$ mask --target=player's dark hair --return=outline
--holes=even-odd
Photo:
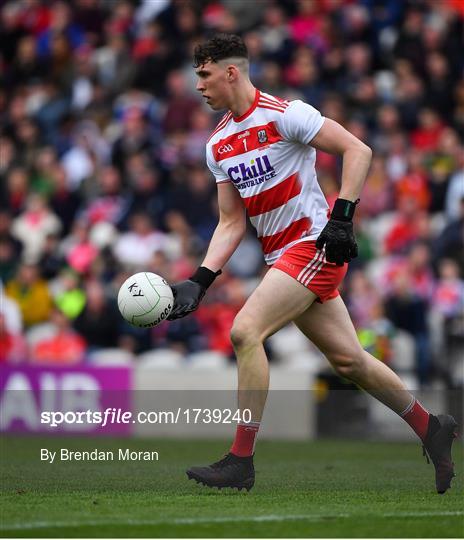
[[[235,57],[240,57],[248,59],[248,49],[240,36],[233,34],[227,34],[223,33],[216,35],[204,43],[196,46],[194,50],[194,67],[196,68],[210,62],[216,63],[224,59]]]

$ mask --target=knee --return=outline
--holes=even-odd
[[[355,381],[358,379],[365,369],[365,362],[364,351],[360,348],[345,352],[341,354],[336,352],[327,357],[339,376]]]
[[[261,344],[262,341],[252,322],[249,318],[240,316],[240,314],[235,318],[230,334],[231,341],[235,350],[251,347]]]

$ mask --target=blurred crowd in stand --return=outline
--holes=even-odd
[[[397,334],[407,335],[414,344],[414,372],[424,386],[439,380],[454,386],[453,364],[464,340],[464,3],[460,0],[189,0],[81,0],[67,1],[16,0],[2,3],[0,18],[0,277],[2,302],[0,309],[0,362],[19,362],[69,364],[81,362],[95,349],[118,347],[135,353],[167,347],[187,353],[212,349],[234,358],[228,335],[232,320],[266,269],[252,228],[195,315],[151,329],[137,329],[122,321],[115,300],[120,283],[134,271],[154,271],[172,282],[188,277],[199,264],[217,221],[216,186],[205,164],[205,143],[222,114],[211,113],[196,93],[192,57],[194,46],[218,31],[242,34],[251,54],[251,79],[260,90],[289,99],[302,99],[341,124],[373,148],[374,158],[355,218],[361,256],[351,263],[342,291],[363,344],[387,363],[395,361],[393,343]],[[319,152],[317,164],[318,179],[330,205],[334,203],[340,187],[341,159]]]

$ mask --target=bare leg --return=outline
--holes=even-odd
[[[451,448],[457,424],[451,415],[430,415],[406,388],[400,378],[384,364],[362,349],[347,310],[341,298],[338,297],[323,304],[315,303],[294,321],[305,335],[315,343],[326,356],[339,374],[353,381],[402,417],[411,427],[422,441],[435,467],[435,480],[437,492],[444,493],[450,487],[454,472],[451,452]]]
[[[294,320],[297,326],[321,351],[340,375],[350,379],[394,411],[400,414],[410,405],[413,397],[400,379],[390,368],[367,352],[362,349],[347,309],[341,297],[337,297],[322,304],[316,303]]]
[[[262,416],[267,396],[269,384],[269,369],[268,362],[263,345],[264,340],[301,314],[307,310],[314,300],[316,296],[293,278],[277,269],[270,269],[260,284],[247,301],[235,319],[231,332],[231,338],[237,358],[238,370],[239,410],[250,409],[253,422],[259,422]]]

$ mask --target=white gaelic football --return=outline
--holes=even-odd
[[[171,288],[165,279],[156,274],[148,272],[140,272],[133,275],[126,280],[121,287],[118,294],[118,306],[121,313],[125,320],[135,326],[143,328],[154,327],[166,319],[169,315],[173,307],[173,294]]]

